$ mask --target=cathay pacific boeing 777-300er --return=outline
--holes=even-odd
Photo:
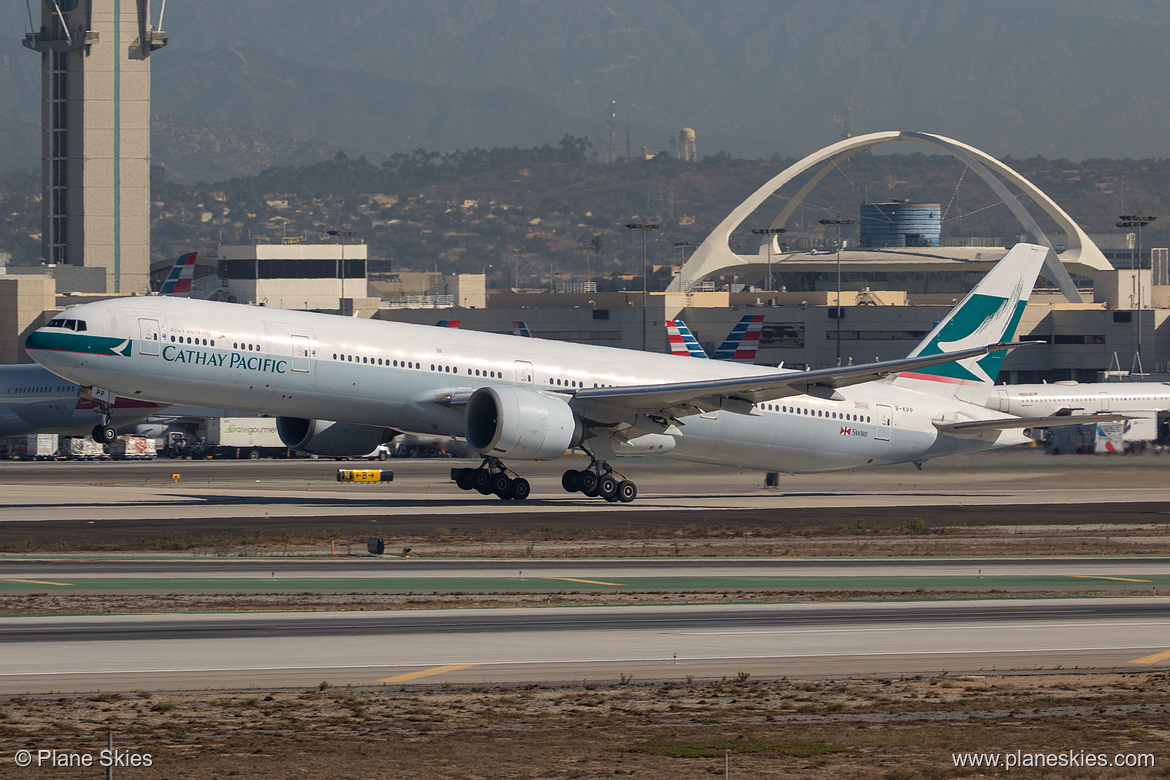
[[[796,473],[840,470],[909,462],[1023,442],[1022,428],[1067,423],[1067,418],[1020,418],[983,407],[1048,249],[1023,243],[1013,248],[907,358],[855,366],[795,371],[556,341],[233,304],[163,297],[114,299],[72,307],[27,339],[28,354],[50,370],[81,385],[83,394],[105,405],[117,397],[228,408],[277,416],[279,432],[288,446],[321,455],[363,455],[398,432],[462,437],[484,457],[481,467],[459,470],[458,486],[511,499],[526,498],[531,485],[509,467],[522,460],[553,460],[574,449],[591,457],[589,468],[564,472],[563,488],[620,502],[634,500],[637,486],[614,471],[610,461],[621,455],[647,454],[686,461]]]

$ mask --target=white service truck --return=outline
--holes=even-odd
[[[246,459],[258,459],[264,457],[286,458],[291,456],[290,450],[283,444],[276,427],[276,418],[260,417],[211,417],[206,419],[204,436],[186,444],[186,448],[176,447],[177,442],[171,442],[167,453],[172,457],[189,456],[193,458]]]
[[[57,458],[59,446],[59,438],[57,434],[28,434],[22,442],[21,447],[21,458],[27,460],[53,460]]]

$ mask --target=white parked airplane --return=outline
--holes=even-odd
[[[1058,382],[1050,384],[997,385],[989,398],[987,407],[1021,416],[1109,412],[1118,413],[1163,411],[1170,410],[1170,383],[1146,382],[1135,383],[1125,382],[1091,383]]]
[[[984,405],[1044,258],[1045,247],[1018,244],[906,359],[804,372],[462,330],[176,298],[122,298],[67,309],[61,319],[86,324],[84,331],[52,324],[29,335],[28,354],[54,372],[86,386],[86,394],[105,401],[118,397],[229,408],[279,416],[278,427],[287,446],[318,454],[363,455],[397,431],[462,437],[485,458],[480,468],[460,470],[458,485],[507,498],[526,498],[531,486],[501,460],[553,460],[576,448],[591,456],[590,468],[564,473],[563,488],[613,500],[633,500],[636,485],[616,475],[608,460],[623,454],[651,454],[680,460],[796,473],[839,470],[908,462],[1028,441],[1018,430],[1069,419],[1026,419],[989,411]]]
[[[97,404],[78,397],[78,384],[63,379],[37,364],[0,366],[0,437],[21,436],[32,433],[51,433],[83,435],[89,433],[98,415]],[[164,408],[160,404],[127,398],[118,398],[110,411],[110,423],[116,427],[124,426],[150,416]]]

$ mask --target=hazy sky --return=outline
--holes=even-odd
[[[801,156],[840,137],[847,117],[855,134],[903,127],[951,135],[1000,156],[1084,157],[1165,156],[1164,128],[1169,121],[1170,3],[1132,0],[787,0],[625,0],[280,0],[181,0],[167,4],[164,24],[172,44],[154,56],[155,111],[284,133],[375,155],[415,149],[557,142],[565,132],[591,137],[596,148],[606,146],[607,105],[617,102],[617,145],[661,149],[685,125],[697,130],[700,154],[726,150],[737,156]],[[0,86],[9,118],[36,122],[37,57],[18,44],[29,23],[24,2],[0,9],[6,28]],[[239,57],[199,57],[231,46]]]

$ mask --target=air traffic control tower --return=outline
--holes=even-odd
[[[31,30],[22,43],[42,55],[42,255],[46,263],[105,268],[108,293],[149,292],[150,224],[150,54],[168,41],[151,22],[149,0],[28,0]],[[39,28],[33,15],[39,6]]]

